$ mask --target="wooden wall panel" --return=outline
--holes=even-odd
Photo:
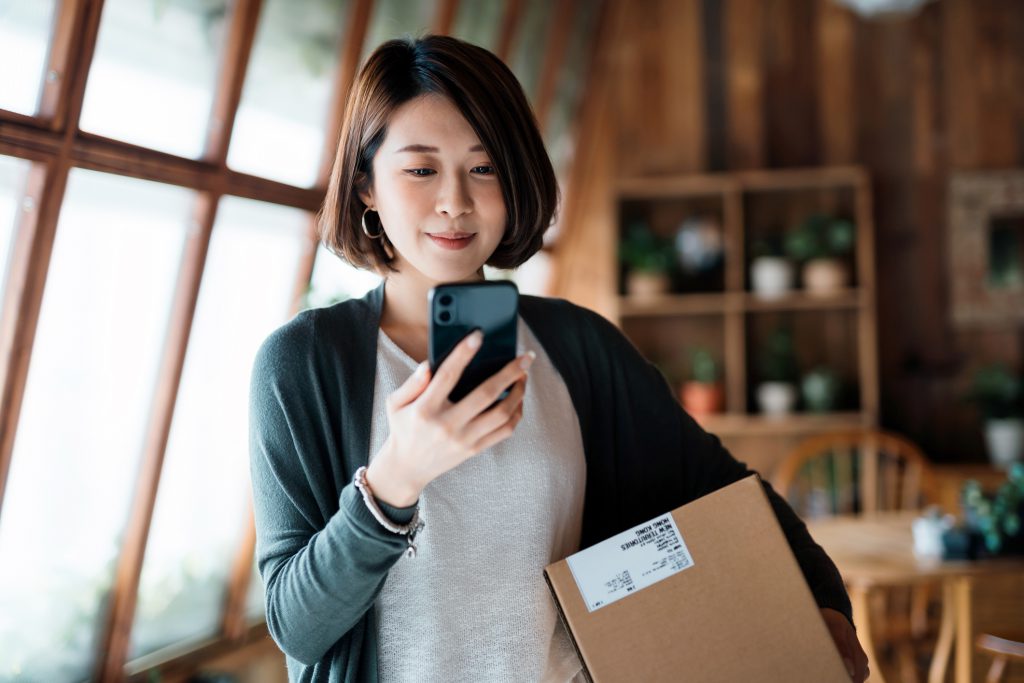
[[[1015,111],[1024,82],[1014,78],[1019,75],[1020,43],[1019,22],[1013,22],[1014,6],[1021,4],[995,0],[984,0],[972,3],[975,21],[974,29],[976,37],[972,70],[977,89],[979,110],[978,126],[979,161],[987,168],[1011,167],[1019,163],[1020,136],[1019,110]]]
[[[886,415],[887,422],[899,430],[913,433],[926,452],[934,453],[942,443],[952,453],[978,452],[979,442],[970,436],[973,426],[957,418],[964,413],[949,379],[958,369],[956,343],[948,313],[948,280],[945,268],[947,147],[941,143],[944,128],[941,50],[943,30],[941,8],[935,5],[923,11],[910,27],[910,89],[908,97],[911,120],[910,172],[912,179],[912,222],[916,235],[913,248],[920,253],[920,265],[911,272],[920,284],[918,292],[931,293],[920,324],[922,331],[914,345],[917,352],[909,357],[912,373],[906,373],[906,358],[884,366],[882,375],[890,387],[902,387],[901,400],[890,405]],[[897,306],[886,302],[882,305],[892,317],[903,314],[906,304]],[[927,401],[914,400],[914,396],[929,396]],[[905,412],[909,405],[913,414]],[[886,350],[894,345],[885,343]]]
[[[619,122],[618,148],[622,152],[620,170],[627,175],[654,174],[676,172],[697,172],[706,169],[707,151],[705,112],[704,53],[701,25],[702,3],[698,0],[651,0],[643,5],[645,11],[634,10],[624,15],[622,28],[631,36],[623,45],[625,52],[617,80],[616,104]]]
[[[974,0],[944,0],[942,7],[944,29],[943,42],[944,72],[946,81],[947,131],[951,168],[965,169],[978,167],[980,163],[980,148],[978,133],[980,112],[973,64],[975,39],[974,10]]]
[[[811,0],[765,0],[763,13],[766,108],[766,146],[769,167],[794,167],[816,165],[820,160],[818,137],[819,119],[817,112],[817,62],[812,39],[816,21],[817,4]]]
[[[614,177],[586,189],[587,220],[576,222],[571,243],[582,245],[618,229],[610,196],[616,178],[691,172],[709,168],[709,150],[720,150],[726,170],[849,163],[866,165],[874,185],[878,268],[878,337],[882,395],[882,426],[910,435],[937,461],[983,460],[984,456],[978,413],[962,399],[974,369],[983,362],[1000,359],[1020,367],[1024,362],[1024,330],[957,329],[950,321],[946,237],[946,188],[952,171],[1024,166],[1024,3],[1001,0],[935,0],[910,17],[865,20],[829,0],[719,0],[716,19],[707,15],[710,0],[690,2],[612,0],[621,7],[617,41],[607,46],[606,75],[613,98],[606,132],[581,141],[580,146],[610,144],[614,149],[594,153],[608,160]],[[558,263],[569,268],[556,280],[584,296],[594,287],[573,287],[571,272],[614,272],[614,260],[604,269],[574,261],[570,253]],[[724,126],[705,119],[716,106],[706,98],[721,91]]]
[[[725,0],[723,52],[725,56],[726,100],[726,149],[727,167],[733,170],[764,168],[766,160],[764,126],[764,78],[762,54],[762,22],[763,0]]]
[[[820,122],[820,156],[822,164],[851,164],[855,160],[854,87],[854,59],[856,20],[851,11],[838,5],[832,0],[818,0],[818,22],[816,26],[816,46],[819,65],[817,72],[818,118]]]
[[[677,28],[675,39],[659,43],[662,48],[660,56],[664,66],[666,118],[666,132],[678,130],[679,136],[670,136],[672,153],[669,159],[674,162],[673,168],[696,172],[707,169],[704,67],[704,46],[701,15],[702,7],[700,0],[667,0],[661,5],[662,19],[666,25]]]
[[[704,88],[704,147],[705,151],[704,168],[711,172],[718,172],[727,169],[726,154],[726,87],[724,45],[724,10],[722,0],[703,0],[701,8],[701,33],[704,51],[702,84]]]

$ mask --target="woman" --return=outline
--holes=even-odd
[[[661,376],[608,321],[565,301],[524,296],[520,302],[519,357],[456,404],[445,398],[481,343],[477,333],[466,338],[432,376],[427,364],[427,291],[440,282],[483,280],[483,265],[515,268],[537,252],[558,200],[554,175],[522,88],[503,62],[484,49],[448,37],[386,42],[371,55],[353,85],[322,218],[322,238],[330,249],[352,264],[382,272],[385,283],[364,298],[301,313],[268,337],[256,357],[251,388],[251,451],[258,566],[266,586],[267,626],[286,655],[292,681],[569,681],[583,674],[542,579],[544,565],[752,473],[682,411]],[[834,566],[787,505],[766,485],[772,504],[854,680],[866,678],[866,662],[850,623],[850,604]],[[488,409],[510,385],[508,396]]]

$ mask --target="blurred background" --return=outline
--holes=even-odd
[[[315,216],[324,196],[348,89],[361,61],[384,39],[432,32],[450,34],[488,48],[510,65],[529,96],[560,182],[562,205],[542,251],[516,272],[489,271],[489,277],[514,279],[523,292],[565,297],[607,315],[661,369],[684,405],[738,457],[774,480],[806,518],[852,517],[895,506],[934,521],[952,514],[971,546],[969,562],[1020,552],[1024,435],[1024,4],[1017,0],[0,0],[0,681],[168,680],[285,681],[283,657],[266,633],[261,579],[255,569],[247,450],[249,370],[259,342],[299,310],[360,296],[379,282],[377,275],[354,270],[316,244]],[[1008,569],[973,582],[970,607],[954,618],[939,581],[902,634],[876,630],[878,680],[980,680],[998,655],[973,639],[988,632],[1009,638],[1007,680],[1024,680],[1024,650],[1014,661],[1012,644],[1024,630],[1024,564],[1010,557]],[[860,619],[896,608],[875,605],[888,589],[864,598]],[[936,670],[945,643],[955,643],[955,668]],[[948,540],[941,561],[958,557]]]

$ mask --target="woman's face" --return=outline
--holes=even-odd
[[[373,184],[369,191],[360,195],[364,203],[379,213],[381,223],[396,252],[394,265],[403,272],[411,267],[433,282],[445,282],[473,279],[498,246],[505,232],[506,212],[501,187],[490,159],[470,125],[453,104],[443,96],[428,94],[416,97],[397,108],[389,121],[387,133],[373,160]]]

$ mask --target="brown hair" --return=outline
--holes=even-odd
[[[372,186],[372,160],[386,135],[388,122],[395,109],[419,95],[430,93],[445,96],[456,106],[476,133],[495,168],[506,208],[507,222],[503,239],[486,264],[499,268],[517,268],[541,248],[543,234],[551,223],[559,199],[556,179],[529,103],[513,73],[497,56],[483,48],[448,36],[428,35],[418,39],[390,40],[376,49],[359,72],[349,96],[333,168],[319,222],[320,238],[329,250],[355,266],[379,271],[394,270],[383,242],[388,238],[370,239],[363,233],[360,222],[365,206],[357,193]],[[367,226],[375,234],[380,225]]]

